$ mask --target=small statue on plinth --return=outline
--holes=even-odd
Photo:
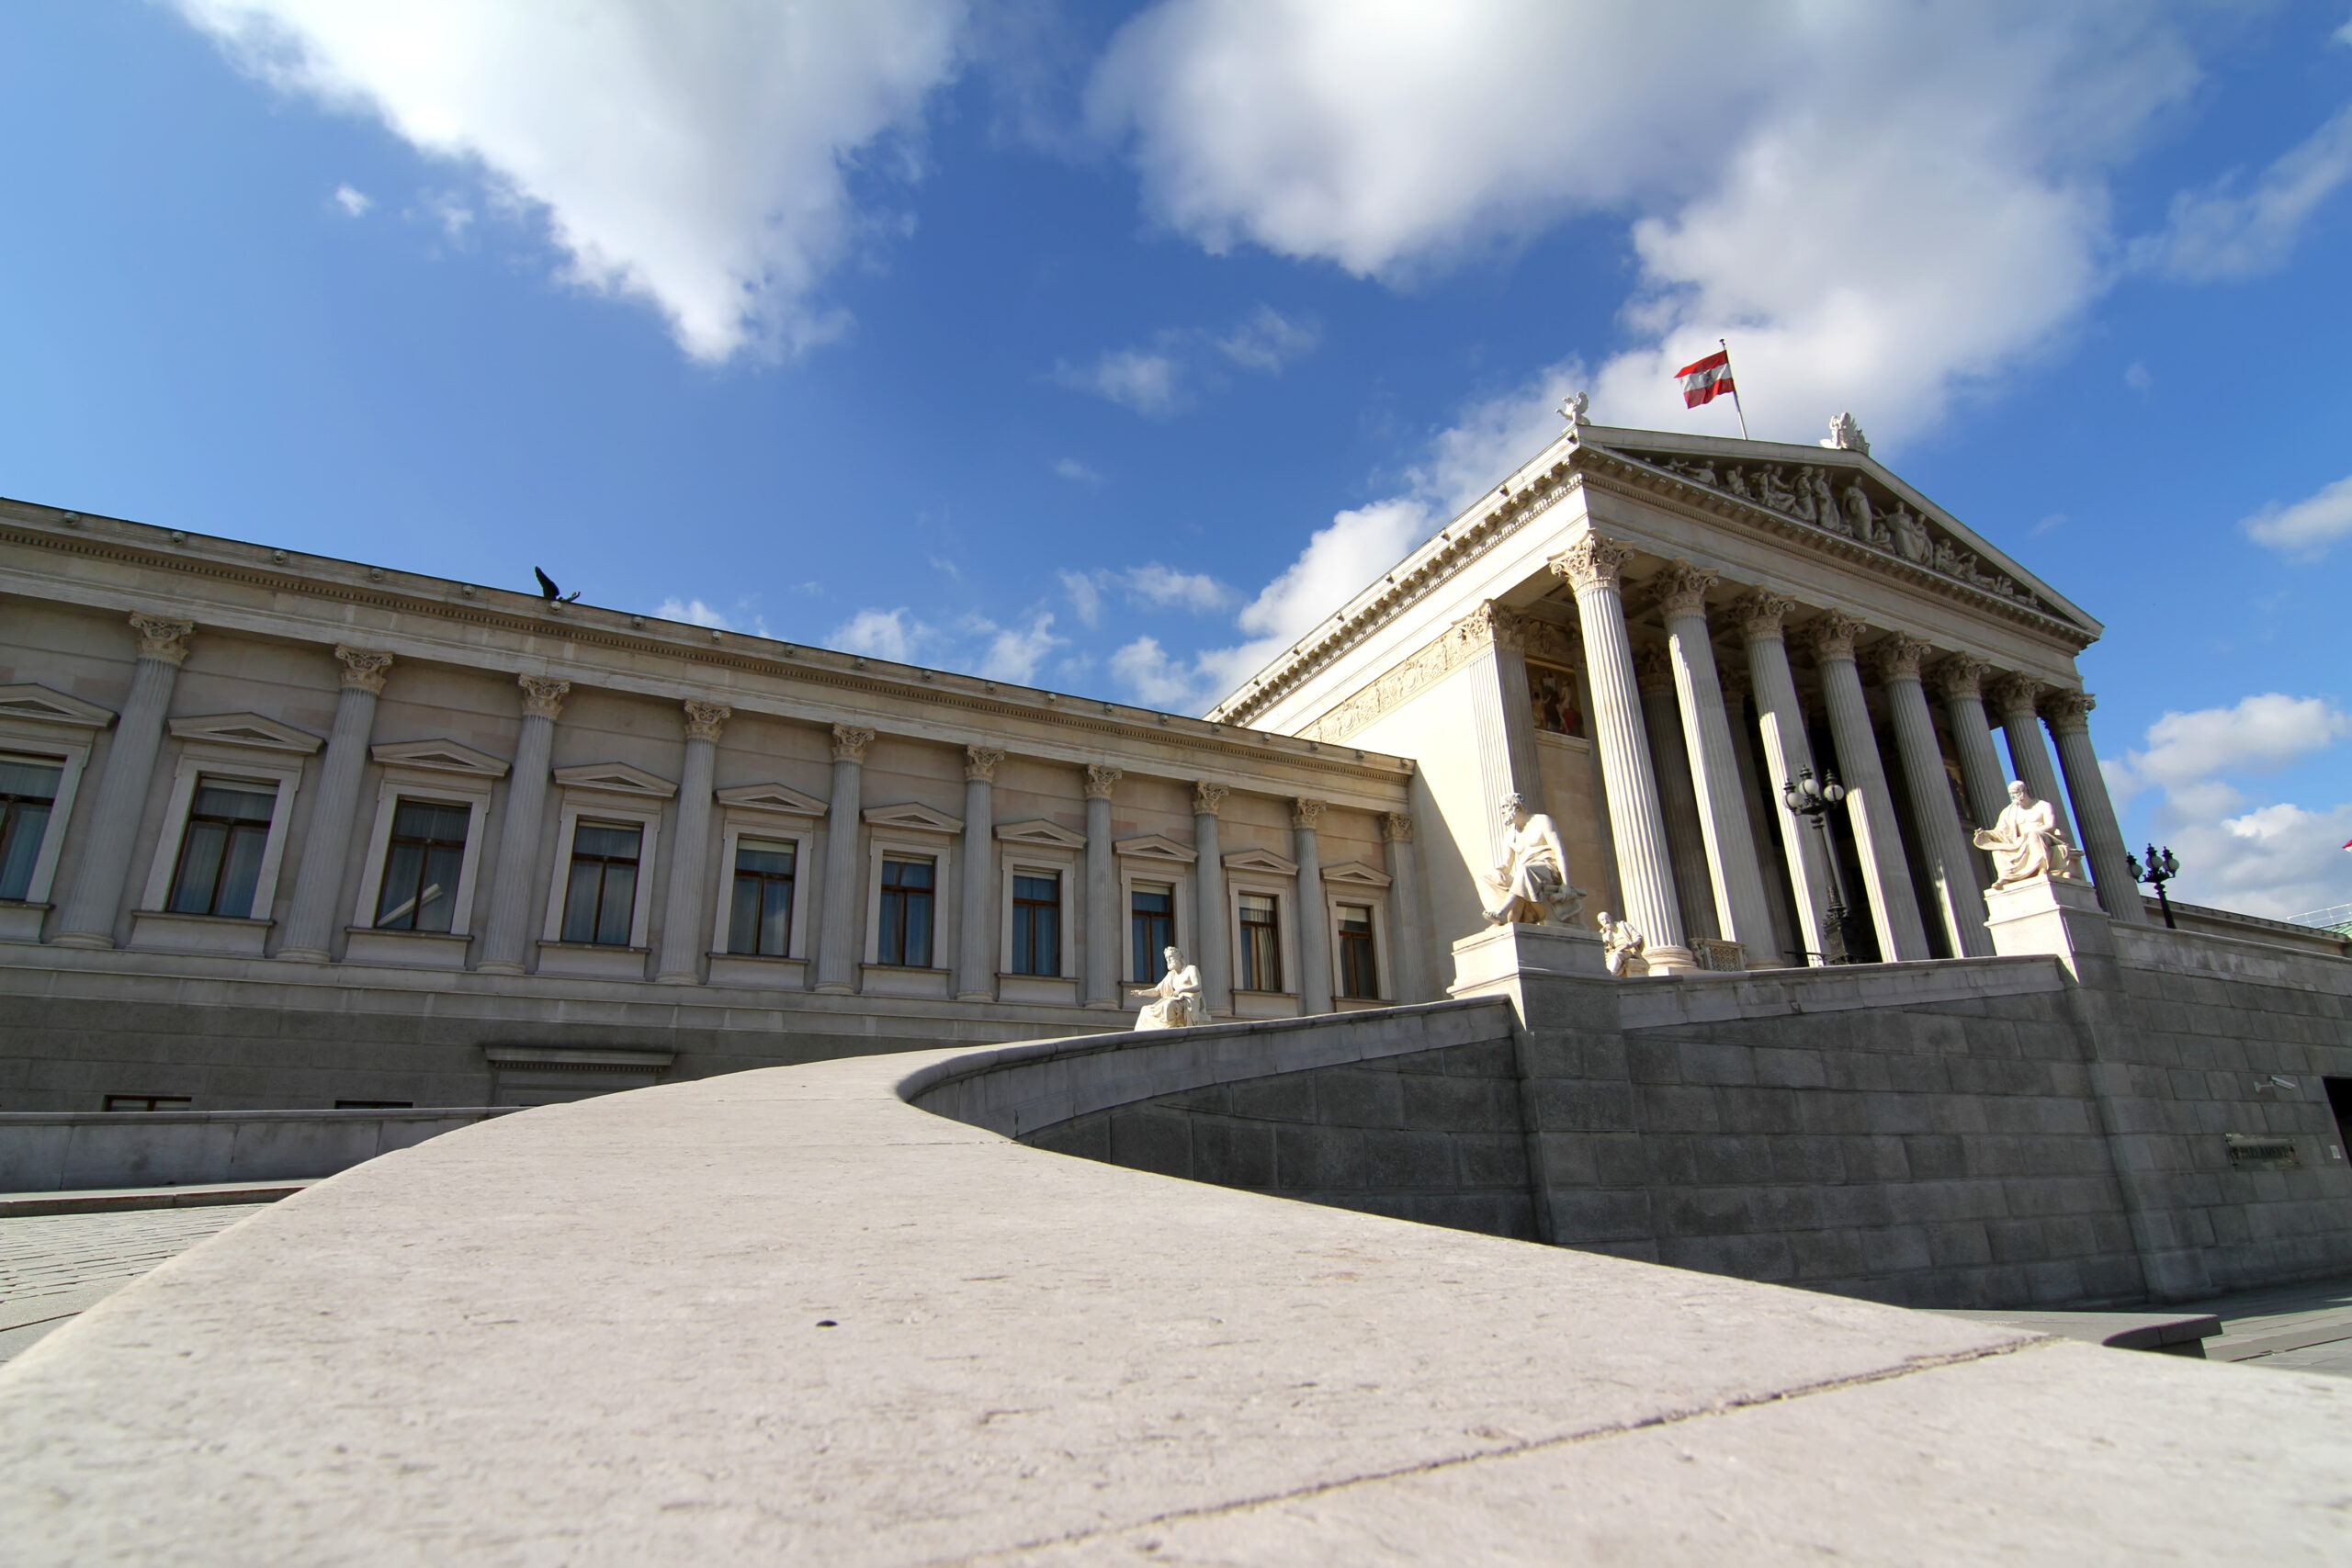
[[[1499,900],[1483,909],[1489,924],[1568,924],[1581,909],[1587,894],[1568,882],[1564,846],[1553,820],[1546,814],[1530,811],[1520,795],[1506,795],[1499,809],[1505,828],[1504,852],[1487,883]]]
[[[1972,840],[1975,846],[1992,852],[1996,874],[1993,888],[2007,887],[2042,876],[2078,880],[2079,852],[2068,844],[2056,824],[2054,809],[2049,802],[2035,799],[2024,781],[2011,781],[2008,786],[2010,804],[2004,808],[1994,829],[1975,830]]]
[[[1646,938],[1627,921],[1613,919],[1611,913],[1604,910],[1597,916],[1596,926],[1602,938],[1604,964],[1611,975],[1620,977],[1638,977],[1647,975],[1648,964],[1645,954]]]
[[[1197,966],[1186,964],[1179,949],[1171,944],[1162,952],[1166,972],[1157,985],[1135,991],[1136,998],[1154,998],[1140,1010],[1135,1027],[1137,1032],[1200,1025],[1210,1021],[1204,987]]]

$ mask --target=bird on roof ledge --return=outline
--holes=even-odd
[[[543,599],[551,604],[572,604],[578,601],[582,591],[575,591],[569,595],[562,595],[559,585],[542,570],[535,566],[534,570]]]

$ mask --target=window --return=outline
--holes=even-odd
[[[1013,881],[1012,973],[1029,976],[1057,976],[1060,971],[1060,880],[1057,874],[1016,873]]]
[[[731,953],[772,957],[788,957],[797,863],[797,843],[739,839],[737,843],[731,909],[727,951]]]
[[[560,937],[564,942],[626,947],[629,945],[643,834],[642,826],[595,823],[582,819],[576,823]]]
[[[1240,989],[1278,993],[1283,989],[1277,917],[1278,902],[1275,896],[1244,892],[1238,896],[1240,934]]]
[[[175,913],[253,919],[255,890],[276,804],[276,791],[198,779],[183,834],[181,851],[165,908]]]
[[[1174,916],[1174,895],[1172,887],[1136,887],[1131,894],[1132,976],[1138,983],[1155,983],[1165,976],[1164,949],[1177,943]]]
[[[0,899],[22,900],[28,897],[32,877],[42,849],[62,773],[62,764],[0,758]]]
[[[138,1112],[186,1110],[192,1106],[192,1098],[184,1096],[127,1095],[109,1094],[104,1098],[103,1110],[107,1112],[128,1111]]]
[[[447,933],[451,931],[458,883],[472,815],[469,806],[425,800],[401,799],[395,808],[374,922],[376,929]]]
[[[1339,905],[1338,919],[1341,995],[1347,998],[1377,999],[1380,994],[1374,943],[1372,909],[1368,906]]]
[[[879,964],[928,969],[933,964],[932,944],[934,863],[928,859],[886,857],[883,862],[880,901]]]

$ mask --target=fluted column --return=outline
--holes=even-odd
[[[2043,735],[2039,710],[2040,698],[2046,688],[2042,682],[2024,675],[2011,674],[1995,682],[1988,694],[2005,731],[2017,778],[2022,780],[2036,797],[2051,804],[2056,825],[2069,844],[2081,846]]]
[[[1652,973],[1676,973],[1694,969],[1671,876],[1650,752],[1645,739],[1622,596],[1621,573],[1631,548],[1589,532],[1549,562],[1553,572],[1569,581],[1575,592],[1594,705],[1592,721],[1602,773],[1619,879],[1626,908],[1621,915],[1646,938]]]
[[[1996,953],[1985,925],[1985,909],[1974,870],[1973,848],[1957,814],[1920,672],[1920,659],[1929,649],[1919,641],[1896,633],[1875,649],[1876,671],[1887,700],[1915,823],[1922,838],[1922,855],[1934,880],[1929,901],[1943,924],[1951,953],[1957,956],[1987,957]]]
[[[187,657],[195,624],[132,613],[128,621],[139,636],[139,648],[130,684],[89,818],[82,861],[51,942],[63,947],[112,948],[124,889],[177,673]]]
[[[1085,856],[1087,887],[1086,1006],[1116,1010],[1121,1005],[1118,983],[1121,912],[1117,907],[1118,886],[1114,859],[1111,808],[1113,793],[1123,775],[1122,770],[1102,764],[1087,764],[1085,781],[1087,839]]]
[[[1883,961],[1915,960],[1931,957],[1855,658],[1854,639],[1864,625],[1832,610],[1815,621],[1809,628],[1837,753],[1849,825],[1856,837],[1863,877]]]
[[[1764,885],[1742,788],[1706,615],[1705,597],[1718,577],[1678,560],[1658,580],[1659,603],[1669,638],[1669,651],[1693,789],[1696,795],[1720,935],[1741,943],[1758,964],[1780,964]]]
[[[1414,837],[1414,819],[1405,812],[1384,813],[1380,820],[1391,883],[1389,905],[1390,931],[1391,997],[1401,1003],[1429,999],[1427,977],[1427,927]]]
[[[1766,790],[1758,773],[1751,722],[1747,713],[1747,697],[1738,692],[1726,691],[1724,707],[1726,726],[1732,737],[1740,791],[1748,817],[1751,842],[1755,847],[1771,927],[1772,946],[1769,962],[1777,965],[1805,964],[1802,942],[1797,934],[1789,884],[1778,872],[1771,852],[1775,840],[1774,817],[1784,809],[1777,789]]]
[[[817,948],[817,993],[845,995],[854,993],[865,933],[863,899],[865,879],[860,840],[863,759],[876,734],[870,729],[835,723],[832,728],[833,772],[828,814],[828,833],[821,927]]]
[[[2088,714],[2096,705],[2096,698],[2086,692],[2059,691],[2044,700],[2043,710],[2064,769],[2072,804],[2102,906],[2112,919],[2149,924],[2145,903],[2131,873],[2128,852],[2088,730]]]
[[[690,700],[683,703],[686,736],[656,980],[668,985],[700,984],[702,955],[709,944],[703,932],[713,908],[704,897],[717,744],[731,711],[728,706]]]
[[[1229,938],[1222,870],[1219,813],[1228,787],[1201,780],[1193,787],[1193,817],[1195,827],[1195,929],[1192,935],[1195,961],[1202,976],[1206,1002],[1213,1016],[1230,1016],[1232,1006]]]
[[[1294,858],[1297,863],[1297,942],[1301,971],[1297,987],[1303,1014],[1330,1013],[1333,1007],[1329,916],[1320,871],[1317,823],[1327,806],[1322,801],[1301,797],[1294,800]]]
[[[568,681],[526,673],[516,678],[523,694],[524,712],[502,820],[500,849],[492,880],[491,904],[477,969],[484,973],[518,975],[525,972],[536,879],[536,863],[549,776],[553,728],[570,688]]]
[[[339,645],[334,650],[343,668],[337,709],[323,758],[279,958],[305,962],[328,962],[337,906],[368,753],[375,708],[393,656]]]
[[[1005,753],[1001,750],[967,745],[965,814],[959,906],[959,964],[955,985],[957,1000],[984,1001],[993,1000],[996,952],[993,929],[999,892],[997,858],[993,852],[993,776]]]
[[[1991,738],[1991,728],[1983,700],[1982,682],[1991,667],[1967,655],[1953,655],[1937,662],[1928,673],[1942,704],[1952,738],[1963,790],[1974,828],[1991,828],[2007,803],[2005,774]]]
[[[1645,648],[1635,655],[1634,667],[1657,785],[1659,808],[1678,902],[1684,918],[1686,939],[1714,938],[1721,934],[1708,868],[1704,836],[1677,700],[1671,658],[1664,648]]]
[[[1795,602],[1761,588],[1743,595],[1732,607],[1739,626],[1749,669],[1750,690],[1758,712],[1759,728],[1771,777],[1765,781],[1766,793],[1777,802],[1783,787],[1814,764],[1801,705],[1787,655],[1783,625]],[[1815,962],[1824,962],[1826,909],[1835,885],[1826,863],[1821,835],[1783,807],[1774,812],[1791,876],[1803,944]]]

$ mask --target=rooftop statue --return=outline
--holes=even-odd
[[[1488,923],[1566,924],[1581,910],[1586,894],[1568,882],[1564,846],[1553,820],[1544,813],[1530,812],[1521,795],[1506,795],[1499,809],[1506,828],[1503,854],[1488,882],[1500,901],[1484,909]]]
[[[1588,414],[1589,400],[1588,392],[1578,391],[1566,399],[1557,411],[1566,421],[1571,433],[1577,431],[1580,425],[1590,423]]]
[[[1836,449],[1854,451],[1865,456],[1870,454],[1870,445],[1855,416],[1849,412],[1836,415],[1830,423],[1830,437],[1821,445]]]
[[[1993,829],[1977,830],[1973,837],[1973,844],[1993,853],[1996,875],[1993,887],[2007,887],[2041,876],[2075,878],[2080,853],[2066,843],[2056,825],[2053,807],[2047,802],[2035,799],[2024,781],[2012,781],[2007,787],[2010,800]]]
[[[1204,987],[1197,966],[1186,964],[1179,948],[1171,945],[1163,950],[1166,973],[1155,986],[1136,990],[1136,998],[1155,998],[1140,1010],[1135,1027],[1137,1032],[1206,1024],[1209,1021]]]

